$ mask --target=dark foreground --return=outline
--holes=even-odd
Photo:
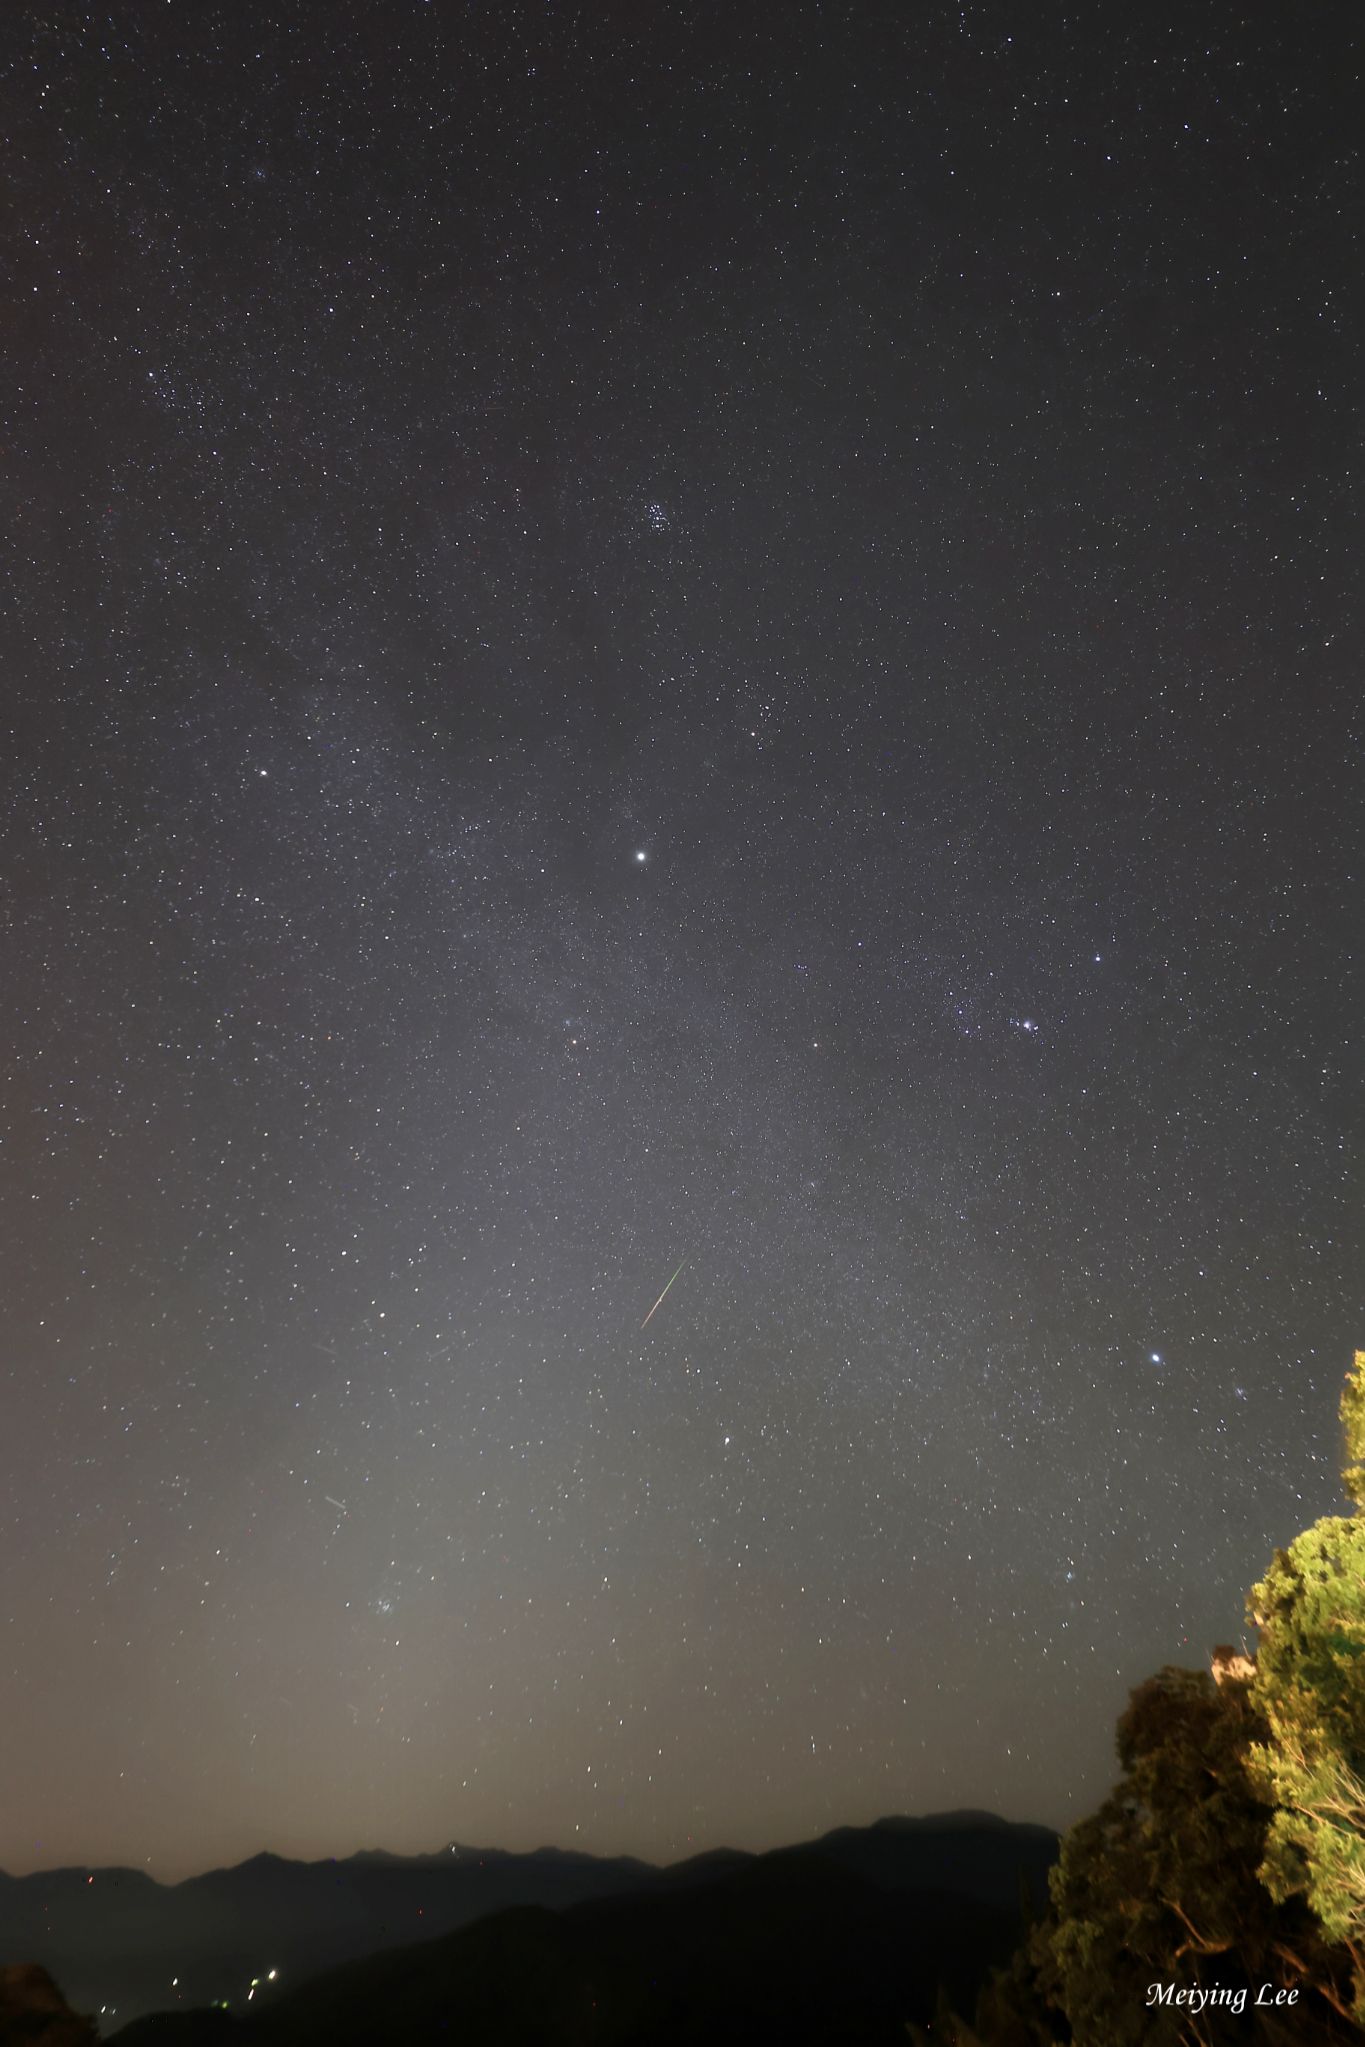
[[[1045,1832],[964,1815],[938,1822],[891,1822],[757,1858],[723,1855],[643,1876],[627,1895],[587,1899],[558,1910],[535,1904],[511,1906],[432,1940],[386,1949],[291,1986],[262,1984],[250,2009],[179,2010],[139,2017],[116,2034],[121,2047],[222,2042],[224,2047],[347,2047],[347,2043],[451,2041],[628,2047],[628,2043],[790,2042],[811,2039],[905,2045],[907,2021],[928,2022],[942,1986],[958,2007],[969,2009],[988,1968],[1007,1957],[1019,1936],[1019,1879],[1037,1893],[1056,1840]],[[963,1888],[932,1887],[924,1878],[931,1871],[950,1874]]]

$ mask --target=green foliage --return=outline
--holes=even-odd
[[[1268,1736],[1246,1679],[1215,1685],[1207,1673],[1169,1668],[1135,1689],[1117,1730],[1122,1780],[1098,1811],[1069,1832],[1051,1881],[1051,1911],[983,1992],[971,2027],[942,2015],[923,2047],[1047,2047],[1070,2040],[1077,2047],[1189,2047],[1227,2037],[1230,2023],[1247,2043],[1327,2043],[1359,2038],[1344,2009],[1345,1956],[1325,1944],[1303,1899],[1274,1900],[1259,1878],[1271,1815],[1252,1782],[1248,1756]],[[1148,2005],[1153,1984],[1250,1994],[1245,2011]],[[1251,2002],[1261,1984],[1301,1991],[1289,2030]]]
[[[1148,2007],[1152,1984],[1251,1992],[1235,2021],[1240,2038],[1269,2047],[1358,2040],[1365,2025],[1365,1352],[1357,1352],[1342,1399],[1343,1483],[1356,1512],[1322,1520],[1277,1555],[1248,1608],[1261,1637],[1255,1663],[1221,1653],[1215,1661],[1219,1684],[1202,1672],[1168,1668],[1135,1690],[1117,1731],[1122,1780],[1098,1811],[1069,1832],[1051,1882],[1052,1910],[982,1993],[972,2028],[945,2011],[936,2020],[931,2040],[961,2047],[1195,2047],[1228,2037],[1228,2007]],[[1258,2009],[1253,2001],[1260,1984],[1300,1991],[1292,2013]]]
[[[1343,1437],[1343,1487],[1358,1510],[1365,1510],[1365,1351],[1356,1351],[1352,1369],[1348,1374],[1340,1409]]]
[[[1254,1694],[1268,1732],[1253,1748],[1250,1768],[1259,1793],[1274,1809],[1261,1877],[1277,1901],[1302,1895],[1330,1940],[1348,1944],[1354,1965],[1353,2009],[1365,2026],[1365,1515],[1324,1518],[1277,1555],[1264,1581],[1252,1589],[1249,1610],[1260,1631]],[[1359,1506],[1365,1446],[1365,1353],[1358,1352],[1341,1404],[1346,1460],[1344,1482]]]
[[[1284,1978],[1276,1909],[1257,1879],[1268,1818],[1247,1777],[1246,1752],[1259,1727],[1242,1682],[1216,1687],[1206,1673],[1168,1668],[1135,1690],[1117,1731],[1123,1780],[1098,1812],[1068,1835],[1052,1885],[1056,1924],[1051,1943],[1058,1974],[1058,2000],[1069,2018],[1078,2047],[1141,2047],[1189,2039],[1189,2013],[1172,2008],[1146,2009],[1149,1986],[1166,1982],[1205,1987]]]

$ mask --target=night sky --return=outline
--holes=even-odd
[[[0,1867],[125,1861],[169,1878],[250,1855],[550,1843],[660,1858],[963,1804],[1068,1825],[1113,1781],[1112,1724],[1131,1684],[1233,1638],[1271,1550],[1338,1502],[1336,1396],[1364,1324],[1359,1193],[1361,154],[1358,50],[1348,7],[725,4],[16,5],[1,35],[5,282],[0,310],[0,933]]]

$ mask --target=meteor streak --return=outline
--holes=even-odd
[[[641,1325],[642,1330],[652,1318],[674,1282],[684,1268],[687,1261],[683,1259],[654,1304],[649,1311]]]

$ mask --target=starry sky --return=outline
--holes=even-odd
[[[1068,1825],[1112,1782],[1112,1723],[1132,1683],[1234,1637],[1271,1549],[1337,1502],[1337,1389],[1364,1327],[1359,1192],[1361,54],[1345,8],[1152,7],[471,0],[83,7],[14,5],[3,55],[0,1049],[0,1867],[124,1861],[169,1878],[252,1854],[554,1843],[663,1858],[962,1804]]]

